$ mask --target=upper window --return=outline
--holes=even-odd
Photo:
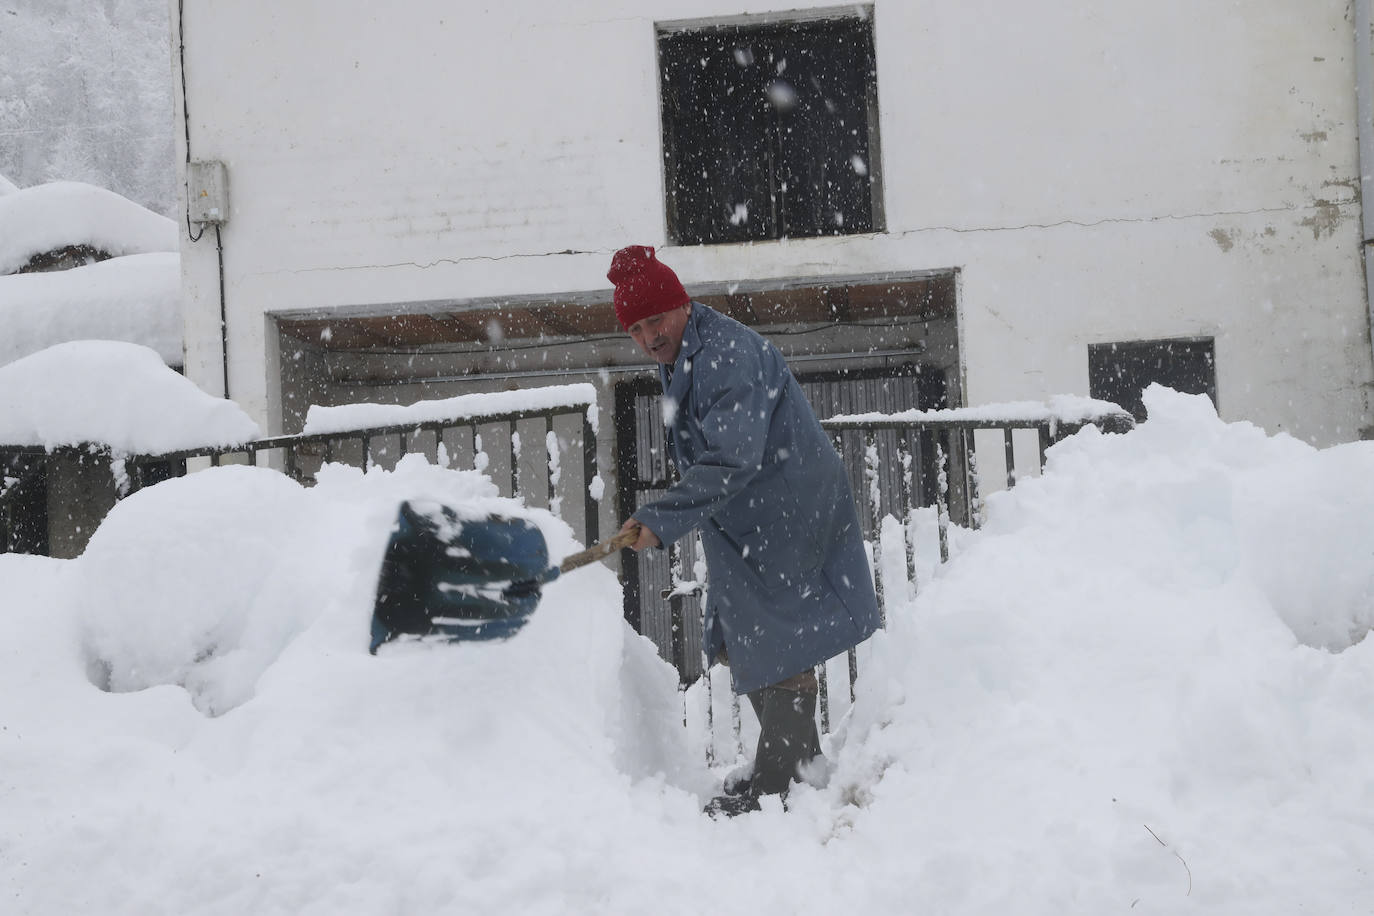
[[[669,237],[678,244],[704,244],[870,232],[882,229],[877,171],[877,98],[871,15],[698,28],[662,28],[658,34]]]

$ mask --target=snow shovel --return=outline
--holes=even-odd
[[[538,605],[542,586],[564,573],[593,563],[635,542],[639,530],[631,529],[565,558],[558,566],[550,565],[543,533],[529,520],[496,516],[466,521],[442,503],[402,502],[382,563],[371,626],[370,652],[404,634],[445,642],[505,639],[520,630]]]

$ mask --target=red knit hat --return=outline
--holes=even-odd
[[[636,245],[625,247],[615,253],[607,276],[614,286],[614,306],[618,320],[624,329],[647,317],[669,311],[686,304],[690,298],[674,272],[655,258],[654,248]]]

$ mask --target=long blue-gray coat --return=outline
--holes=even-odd
[[[736,692],[745,693],[795,675],[857,644],[878,629],[879,614],[856,509],[842,462],[778,350],[750,328],[694,301],[672,372],[661,366],[668,443],[680,480],[662,497],[632,513],[668,545],[695,529],[700,533],[709,576],[704,639],[708,664],[726,647]]]

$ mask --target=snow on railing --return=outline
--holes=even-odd
[[[852,493],[858,501],[882,616],[914,597],[922,576],[950,559],[953,531],[979,527],[982,519],[981,491],[1005,482],[1006,487],[1042,470],[1049,446],[1091,424],[1107,432],[1126,432],[1135,425],[1132,416],[1113,403],[1079,396],[1056,396],[1043,403],[1022,401],[952,409],[839,415],[820,422],[830,433],[849,470]],[[833,677],[849,679],[848,703],[853,703],[859,654],[853,649],[819,667],[821,730],[826,733],[839,708],[830,687]],[[715,722],[732,722],[738,752],[739,714],[737,699],[727,690],[713,690],[709,671],[702,697],[707,733],[707,757],[714,760]],[[713,693],[728,697],[729,711],[724,716],[715,714]]]
[[[263,454],[277,452],[288,474],[307,483],[322,463],[341,462],[361,467],[390,466],[408,453],[424,453],[430,461],[448,467],[467,465],[491,477],[506,494],[517,498],[534,494],[525,478],[542,472],[549,509],[558,516],[563,510],[566,475],[560,453],[581,439],[583,535],[589,545],[599,539],[599,502],[604,489],[597,467],[597,399],[594,385],[580,383],[509,391],[470,394],[403,405],[364,403],[329,407],[311,406],[302,433],[258,439],[236,448],[192,450],[157,457],[161,459],[207,457],[216,465],[232,454],[243,454],[255,465]],[[541,424],[540,434],[527,441],[543,444],[547,454],[522,456],[521,424]],[[554,427],[575,418],[581,429],[560,435]]]

